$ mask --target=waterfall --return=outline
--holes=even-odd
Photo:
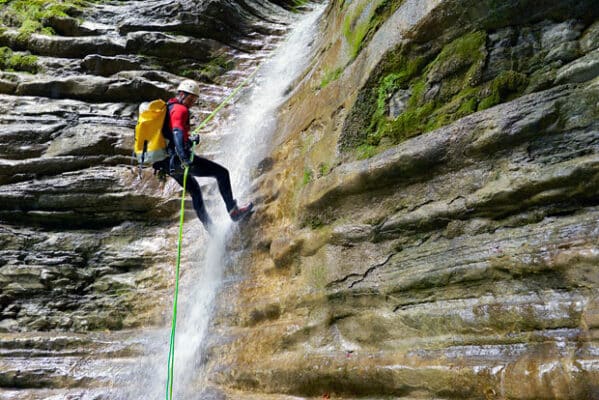
[[[318,19],[324,10],[325,5],[315,5],[312,11],[298,16],[286,38],[260,67],[257,75],[229,112],[230,117],[222,121],[217,128],[221,137],[222,152],[214,160],[229,169],[234,193],[240,204],[244,203],[250,196],[249,190],[252,170],[267,154],[276,125],[277,109],[289,93],[288,89],[312,58],[312,43]],[[197,239],[204,234],[200,223],[196,220],[186,226],[184,236],[185,247],[190,248],[194,240],[199,246],[189,254],[187,262],[182,262],[182,270],[176,340],[174,384],[174,397],[178,399],[196,399],[200,390],[196,384],[201,374],[202,345],[207,332],[214,300],[223,280],[223,273],[226,265],[234,261],[226,249],[227,240],[234,230],[234,225],[226,214],[221,198],[207,206],[217,228],[216,233],[204,242]],[[139,374],[141,378],[135,396],[139,398],[161,398],[164,394],[167,369],[168,337],[162,337],[160,346],[153,344],[148,346],[152,351],[161,353],[148,355],[152,361],[145,361]],[[200,178],[201,184],[215,181]]]
[[[287,38],[268,60],[261,66],[250,93],[244,101],[237,103],[232,113],[235,117],[224,129],[226,139],[224,145],[228,151],[223,162],[230,167],[234,189],[241,190],[241,194],[248,190],[250,179],[250,172],[263,158],[267,156],[276,126],[277,112],[278,107],[286,98],[289,94],[289,89],[294,81],[307,66],[312,57],[314,33],[316,29],[316,22],[324,10],[324,5],[317,5],[313,11],[303,17],[289,34]]]

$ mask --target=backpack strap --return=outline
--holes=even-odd
[[[171,103],[167,103],[167,107],[166,114],[163,124],[162,129],[162,133],[165,139],[167,139],[169,143],[169,147],[173,139],[172,132],[170,128],[170,117],[171,111],[174,105],[174,104],[178,104],[178,102],[175,102]]]

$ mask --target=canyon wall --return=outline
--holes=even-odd
[[[293,85],[280,108],[270,154],[255,167],[251,193],[257,212],[233,231],[226,250],[239,256],[228,263],[203,351],[189,368],[197,369],[197,395],[203,399],[390,398],[423,399],[599,399],[599,174],[599,9],[590,1],[331,0],[325,7],[312,41],[315,57]],[[182,78],[198,79],[202,87],[200,106],[192,110],[194,126],[264,60],[307,5],[297,1],[150,1],[98,1],[45,16],[32,34],[9,3],[3,4],[0,34],[0,137],[0,397],[8,399],[133,399],[141,379],[139,359],[163,352],[172,299],[179,188],[129,164],[138,103],[157,97],[167,98]],[[229,117],[227,110],[207,128],[202,150],[210,158],[219,156],[218,124]],[[201,248],[210,240],[198,225],[188,201],[185,232]],[[214,185],[203,186],[210,207],[221,203]],[[195,253],[186,248],[182,265],[189,266]]]
[[[599,23],[593,2],[546,1],[545,2],[405,1],[332,1],[323,16],[316,44],[321,49],[280,110],[276,144],[254,184],[260,206],[238,244],[252,249],[243,268],[245,280],[226,286],[215,318],[209,363],[211,384],[237,399],[244,393],[275,393],[291,396],[329,398],[511,399],[599,399],[598,341],[599,307],[598,207]]]
[[[0,109],[0,398],[5,399],[131,399],[139,389],[140,361],[148,354],[163,354],[166,360],[168,333],[160,330],[170,322],[175,265],[180,188],[172,181],[160,182],[149,168],[139,172],[131,160],[138,104],[157,98],[168,99],[183,78],[197,79],[203,91],[198,107],[192,108],[192,124],[196,125],[266,57],[289,25],[291,2],[247,1],[168,1],[26,2],[17,0],[0,4]],[[204,143],[212,156],[218,153],[218,135],[206,136]],[[196,230],[199,244],[206,241],[206,235]],[[133,386],[128,394],[120,388]],[[187,221],[195,221],[191,210]]]

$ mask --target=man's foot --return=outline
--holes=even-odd
[[[250,203],[242,207],[238,207],[237,205],[232,209],[228,212],[232,220],[236,222],[240,220],[247,215],[252,212],[253,207],[253,203],[250,202]]]

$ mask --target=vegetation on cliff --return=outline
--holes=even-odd
[[[373,100],[368,111],[370,119],[363,142],[357,145],[378,146],[384,137],[396,144],[421,133],[436,129],[474,112],[494,105],[522,94],[526,87],[527,79],[526,75],[512,70],[502,71],[489,82],[481,82],[487,55],[486,45],[487,33],[480,31],[476,31],[464,35],[445,45],[434,58],[430,54],[415,52],[406,49],[388,59],[373,93]]]
[[[352,59],[355,58],[364,46],[369,41],[380,26],[403,2],[403,0],[377,0],[375,1],[362,1],[357,3],[347,14],[344,20],[343,32],[347,41],[350,46]],[[344,1],[340,3],[341,7],[347,7],[349,3]]]
[[[397,9],[402,4],[404,0],[387,0],[367,1],[363,0],[352,2],[341,0],[333,3],[335,4],[331,7],[336,9],[340,15],[343,15],[341,29],[344,43],[343,58],[337,60],[337,65],[330,65],[321,72],[320,84],[314,90],[320,90],[324,88],[341,77],[347,66],[353,62],[360,52],[370,41],[380,27]]]
[[[4,24],[18,29],[21,36],[26,37],[33,33],[40,33],[48,35],[52,35],[56,33],[52,23],[53,18],[63,18],[72,16],[77,14],[80,9],[86,5],[90,1],[78,0],[0,0],[0,5],[3,5],[4,9],[0,14],[0,21]]]
[[[358,94],[358,100],[351,111],[352,116],[346,122],[340,143],[341,150],[355,152],[358,158],[367,158],[392,145],[398,144],[407,139],[446,125],[475,112],[512,100],[524,94],[546,89],[555,83],[557,72],[562,66],[591,51],[592,47],[585,44],[597,28],[579,20],[556,22],[545,20],[534,24],[491,29],[453,28],[452,34],[446,34],[434,43],[407,42],[387,54],[365,86]]]
[[[33,73],[37,73],[39,68],[37,61],[37,57],[27,54],[17,54],[13,52],[10,48],[6,47],[0,47],[0,70],[7,71],[23,71]]]
[[[191,68],[187,67],[177,71],[178,75],[201,81],[216,82],[217,78],[225,73],[234,69],[235,65],[234,59],[224,53],[220,53],[215,55],[208,62],[197,68]]]

